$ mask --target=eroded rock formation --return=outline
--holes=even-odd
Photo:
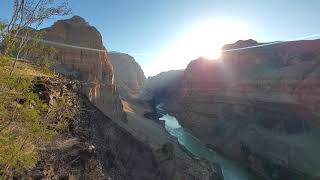
[[[115,83],[120,94],[122,98],[126,99],[127,100],[134,100],[138,99],[141,93],[144,84],[146,80],[146,78],[140,66],[135,60],[133,57],[127,54],[116,52],[109,52],[108,56],[114,68],[115,78]]]
[[[55,71],[70,77],[80,80],[83,86],[82,91],[89,99],[96,106],[108,116],[113,119],[118,119],[125,120],[125,114],[122,109],[122,105],[114,83],[114,74],[112,65],[107,56],[107,52],[102,42],[102,37],[95,27],[91,26],[82,18],[78,16],[75,16],[70,19],[58,21],[48,28],[42,30],[46,32],[45,37],[47,40],[52,41],[54,46],[58,51],[56,60],[60,63],[55,66]]]
[[[209,146],[222,152],[230,157],[247,165],[265,177],[277,179],[286,179],[314,177],[319,177],[320,161],[318,154],[320,147],[317,142],[320,136],[319,130],[320,124],[320,80],[320,39],[311,41],[305,41],[287,42],[238,51],[224,52],[220,62],[214,62],[203,59],[194,60],[188,66],[184,73],[179,90],[170,99],[167,108],[177,115],[182,125]],[[224,49],[242,48],[248,46],[262,45],[252,40],[248,40],[225,46]]]

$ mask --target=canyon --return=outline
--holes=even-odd
[[[159,101],[165,101],[169,97],[171,96],[171,92],[175,92],[173,91],[178,88],[179,84],[175,83],[178,82],[182,79],[184,71],[185,70],[170,70],[172,71],[163,72],[155,76],[151,77],[148,78],[142,90],[141,95],[141,99],[145,101],[148,101],[155,97],[156,99],[161,98],[161,100],[156,100]]]
[[[223,46],[224,51],[221,58],[216,61],[200,58],[189,63],[182,77],[174,80],[174,84],[179,84],[175,87],[162,89],[158,91],[167,92],[163,97],[155,97],[159,99],[164,99],[166,110],[175,115],[183,127],[209,147],[245,165],[267,179],[308,179],[319,178],[320,160],[316,154],[320,149],[317,142],[319,135],[319,111],[320,101],[319,96],[320,58],[320,40],[282,42],[272,43],[266,46],[251,39]],[[255,46],[257,48],[245,48]]]
[[[73,110],[77,112],[77,118],[73,120],[67,132],[52,144],[54,151],[44,150],[42,158],[33,170],[26,173],[31,177],[47,177],[86,179],[172,179],[218,180],[222,178],[219,166],[190,155],[171,135],[167,133],[162,125],[149,119],[143,117],[144,111],[149,108],[138,99],[145,81],[145,77],[140,67],[131,56],[121,53],[108,53],[102,42],[102,38],[98,30],[79,16],[75,16],[69,19],[56,21],[51,27],[40,30],[45,33],[45,39],[49,46],[53,45],[57,52],[52,70],[63,80],[68,79],[79,82],[79,87],[74,90],[74,96],[70,97],[75,104]],[[49,79],[40,83],[49,89],[49,99],[55,99],[56,91],[50,87],[55,80]],[[59,83],[55,89],[64,89],[68,84]],[[54,155],[49,156],[53,151]],[[46,160],[50,156],[50,161]]]
[[[258,178],[279,180],[286,179],[319,179],[320,160],[317,155],[320,149],[317,142],[320,136],[320,90],[320,40],[261,43],[251,39],[238,41],[224,46],[222,56],[216,60],[201,58],[191,61],[186,69],[163,72],[153,77],[146,78],[142,69],[133,57],[128,54],[120,52],[108,52],[102,41],[100,32],[79,15],[69,19],[59,20],[49,27],[39,30],[45,34],[43,41],[57,50],[51,70],[57,75],[53,77],[37,77],[34,82],[35,91],[49,103],[57,99],[66,98],[73,108],[65,110],[76,114],[67,130],[46,147],[41,147],[41,158],[34,168],[15,176],[17,178],[26,176],[34,178],[118,179],[213,180],[224,180],[222,167],[214,161],[226,162],[231,169],[226,177],[230,179],[238,173],[241,179],[253,179]],[[193,144],[197,144],[195,148],[187,145]],[[232,169],[238,171],[233,174]]]

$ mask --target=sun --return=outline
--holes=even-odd
[[[184,47],[190,51],[190,56],[194,56],[203,57],[209,59],[218,59],[221,55],[221,50],[222,46],[228,43],[232,43],[238,40],[243,39],[249,38],[251,33],[250,33],[245,25],[239,22],[233,21],[231,20],[213,19],[202,22],[196,23],[192,26],[191,30],[187,32],[184,38],[190,43]]]
[[[178,69],[182,69],[186,68],[190,61],[201,57],[212,60],[218,60],[222,53],[221,49],[223,45],[236,42],[237,40],[246,39],[252,38],[253,34],[249,30],[250,28],[244,23],[235,20],[223,18],[216,18],[214,19],[204,20],[194,23],[189,23],[183,30],[178,37],[174,38],[170,44],[161,52],[159,54],[152,63],[147,65],[150,75],[154,75],[158,72]]]

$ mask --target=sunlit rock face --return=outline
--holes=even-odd
[[[207,145],[217,149],[229,156],[245,163],[265,177],[279,179],[289,179],[308,176],[319,177],[320,161],[318,154],[320,148],[318,141],[320,134],[320,40],[304,41],[288,42],[238,51],[225,52],[218,63],[203,59],[194,60],[188,66],[184,73],[178,92],[169,98],[168,109],[177,115],[181,124]],[[235,44],[225,46],[224,49],[230,49],[262,45],[252,40],[247,41],[239,41]]]
[[[53,46],[58,50],[57,60],[59,64],[55,66],[55,71],[71,77],[79,79],[82,83],[82,92],[88,97],[90,101],[111,118],[122,119],[122,120],[126,119],[125,114],[122,109],[122,105],[114,84],[113,68],[107,56],[106,48],[103,45],[101,36],[95,27],[91,26],[82,18],[78,16],[75,16],[70,19],[56,21],[51,27],[44,29],[46,38],[48,40],[60,43],[64,43],[60,46],[58,45]],[[70,47],[70,45],[79,46],[79,47]],[[86,48],[78,48],[80,47],[84,47]]]
[[[135,60],[132,56],[129,55],[124,53],[114,52],[110,52],[109,51],[108,56],[114,68],[115,76],[115,83],[120,94],[122,98],[126,99],[127,100],[135,100],[139,98],[144,84],[146,80],[146,78],[143,71],[140,66]]]

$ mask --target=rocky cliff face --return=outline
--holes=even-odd
[[[168,96],[171,96],[179,86],[179,84],[183,76],[184,70],[170,70],[172,71],[163,72],[155,76],[151,77],[148,78],[143,89],[141,97],[142,99],[147,101],[152,99],[154,97],[160,100],[161,99],[163,100],[168,99]]]
[[[114,68],[115,78],[115,83],[119,92],[121,96],[122,97],[127,100],[134,99],[138,99],[141,93],[144,84],[146,80],[144,73],[139,64],[135,61],[133,57],[127,54],[116,52],[109,52],[108,56]]]
[[[319,177],[320,160],[317,155],[320,149],[316,140],[320,137],[319,129],[320,121],[320,90],[320,40],[306,41],[287,42],[245,50],[224,52],[220,62],[214,62],[203,59],[194,60],[190,63],[185,71],[180,87],[175,96],[170,98],[168,108],[177,115],[182,125],[209,146],[218,150],[232,158],[244,163],[267,178],[280,179],[306,179],[310,177]],[[249,41],[241,41],[224,47],[225,49],[242,48],[247,46],[262,45],[250,39]]]
[[[50,28],[43,29],[46,33],[45,38],[49,41],[54,41],[54,46],[58,51],[58,55],[56,59],[60,64],[55,66],[55,71],[70,77],[80,80],[83,86],[82,91],[89,99],[96,106],[107,115],[111,118],[125,120],[125,113],[123,112],[121,102],[115,87],[114,80],[113,68],[107,56],[107,51],[103,45],[101,35],[95,28],[91,26],[82,18],[78,16],[75,16],[70,19],[57,21]]]

